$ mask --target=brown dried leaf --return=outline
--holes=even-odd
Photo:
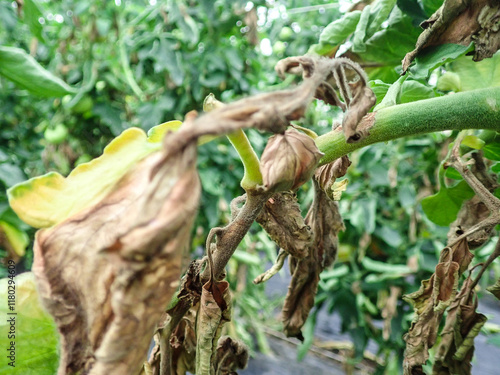
[[[217,346],[215,362],[215,375],[237,375],[236,370],[246,368],[249,357],[248,349],[242,341],[235,340],[228,336],[222,336],[219,340]]]
[[[477,306],[477,298],[475,298],[475,294],[471,289],[472,281],[470,275],[463,284],[461,291],[449,308],[444,328],[441,334],[441,341],[436,351],[433,369],[433,374],[446,374],[471,375],[471,362],[474,350],[473,340],[478,335],[481,328],[487,320],[485,316],[476,312]]]
[[[321,188],[331,200],[334,200],[332,188],[337,178],[343,177],[347,172],[347,170],[351,163],[347,155],[342,157],[320,167],[316,170],[315,174],[315,178]]]
[[[368,135],[367,131],[358,127],[361,120],[376,103],[376,97],[372,90],[366,86],[362,86],[355,94],[348,108],[348,110],[344,116],[342,126],[346,139],[347,144],[357,142]]]
[[[473,226],[489,217],[490,212],[479,196],[474,195],[474,197],[463,204],[457,216],[457,218],[450,226],[450,230],[448,233],[448,241],[451,242],[461,235],[469,230]],[[472,155],[474,163],[471,169],[473,173],[484,186],[492,193],[495,191],[498,186],[496,174],[490,174],[481,154],[475,151]],[[491,236],[493,227],[486,227],[467,236],[467,240],[470,248],[474,249],[484,244]]]
[[[296,195],[291,192],[281,192],[273,195],[266,203],[256,220],[266,231],[274,242],[281,248],[285,250],[293,256],[297,258],[302,258],[307,254],[309,245],[312,239],[312,233],[301,214]]]
[[[260,163],[260,167],[262,174],[265,188],[269,191],[286,191],[296,189],[312,177],[317,164],[323,154],[318,149],[313,139],[306,135],[294,129],[289,129],[283,134],[278,134],[271,137],[268,142],[263,152]]]
[[[200,306],[196,305],[195,304],[181,320],[170,337],[169,343],[171,354],[171,373],[177,375],[183,375],[187,372],[195,373],[196,355],[196,332],[195,328],[196,324],[196,314]]]
[[[196,353],[196,375],[212,375],[215,364],[217,344],[222,332],[223,325],[227,322],[231,320],[231,300],[229,288],[229,283],[226,281],[213,282],[209,280],[203,287],[197,318],[196,333],[197,338]]]
[[[410,64],[420,51],[426,47],[450,43],[468,45],[474,40],[476,46],[473,61],[479,61],[485,58],[490,57],[500,48],[500,29],[498,26],[498,21],[500,17],[500,3],[496,0],[446,0],[440,8],[426,21],[421,24],[424,29],[417,41],[415,49],[407,54],[403,60],[403,74],[407,71]]]
[[[342,219],[339,212],[337,203],[330,200],[315,181],[315,197],[312,205],[306,217],[306,222],[313,230],[313,240],[307,256],[301,259],[291,257],[290,264],[292,278],[284,304],[282,314],[284,333],[289,337],[297,337],[302,339],[301,329],[305,322],[313,306],[321,271],[335,262],[338,245],[338,232],[345,229]]]
[[[415,317],[408,332],[404,337],[406,348],[403,366],[405,375],[423,374],[422,366],[427,360],[429,356],[428,351],[435,343],[440,322],[444,312],[456,297],[460,274],[466,270],[472,259],[472,255],[469,251],[466,238],[455,244],[452,248],[446,247],[441,253],[438,265],[430,279],[422,281],[421,289],[402,298],[413,304],[415,311]]]
[[[100,202],[52,228],[41,230],[37,233],[33,268],[44,305],[54,317],[61,336],[60,374],[82,372],[94,375],[113,373],[134,374],[138,373],[146,356],[153,330],[168,302],[177,288],[181,270],[182,255],[188,244],[190,229],[196,212],[200,194],[200,186],[195,167],[196,143],[192,143],[179,153],[157,152],[140,161],[133,170],[123,177],[111,193]]]

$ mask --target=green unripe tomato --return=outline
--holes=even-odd
[[[91,97],[89,96],[83,96],[71,109],[72,113],[82,114],[92,110],[93,106],[93,101]]]
[[[285,52],[286,48],[286,47],[285,43],[281,41],[277,41],[273,46],[273,53],[277,55],[281,55]]]
[[[47,128],[44,133],[44,137],[49,143],[54,144],[59,144],[63,142],[67,137],[69,133],[67,128],[62,124],[58,124],[53,128]]]
[[[282,40],[288,40],[292,37],[294,32],[293,31],[290,27],[286,26],[282,28],[279,34],[279,39]]]

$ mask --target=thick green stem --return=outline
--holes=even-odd
[[[374,113],[374,123],[369,129],[369,135],[358,143],[348,144],[345,140],[343,133],[339,131],[333,131],[321,136],[316,139],[317,146],[325,155],[320,161],[321,166],[353,151],[371,144],[427,133],[448,130],[479,129],[488,129],[500,131],[500,87],[496,87],[461,93],[384,108]]]
[[[259,185],[263,185],[262,176],[259,165],[260,165],[259,159],[243,130],[239,130],[226,136],[227,137],[238,153],[244,166],[244,175],[241,181],[241,187],[246,191],[254,189]]]

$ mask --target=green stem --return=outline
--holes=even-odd
[[[320,161],[320,165],[330,162],[357,149],[376,143],[427,133],[448,130],[479,129],[488,129],[500,132],[500,87],[490,88],[459,93],[385,108],[375,112],[375,120],[369,131],[369,135],[358,143],[349,144],[345,142],[344,134],[339,131],[332,131],[317,138],[316,143],[318,147],[325,155]]]
[[[260,165],[259,159],[243,130],[239,130],[231,134],[228,134],[227,137],[239,155],[244,167],[244,175],[241,181],[242,188],[246,191],[254,189],[259,185],[263,185],[262,176],[259,165]]]
[[[145,101],[145,96],[143,92],[138,85],[134,78],[132,71],[130,67],[129,60],[126,53],[124,41],[122,36],[120,36],[118,43],[120,60],[125,76],[127,82],[134,93],[141,101]]]

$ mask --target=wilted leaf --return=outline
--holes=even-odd
[[[196,170],[196,142],[187,145],[180,151],[170,152],[178,142],[175,138],[165,145],[166,149],[148,156],[139,162],[119,180],[102,200],[65,220],[54,227],[38,231],[36,237],[33,268],[44,305],[54,317],[62,337],[60,373],[75,373],[85,369],[96,375],[111,373],[136,374],[142,365],[149,347],[152,333],[165,307],[178,287],[183,253],[187,246],[200,195],[200,185]]]
[[[256,220],[266,231],[274,242],[281,248],[285,250],[293,256],[298,258],[302,258],[307,255],[309,245],[312,239],[312,233],[309,227],[305,222],[301,214],[296,195],[291,192],[281,192],[273,195],[266,203]]]
[[[445,325],[441,333],[441,341],[436,351],[433,369],[433,374],[446,374],[467,375],[471,375],[471,363],[474,351],[474,339],[479,333],[481,328],[485,323],[487,319],[484,315],[476,312],[477,306],[477,298],[471,288],[472,281],[470,275],[465,282],[459,294],[455,299],[448,310]]]
[[[408,332],[404,337],[406,348],[403,366],[405,375],[422,374],[422,365],[426,363],[429,356],[428,350],[435,344],[441,319],[446,309],[454,300],[457,293],[459,278],[461,273],[466,270],[473,257],[468,248],[466,239],[462,239],[451,248],[446,247],[441,253],[439,261],[431,278],[422,282],[419,290],[403,297],[405,301],[412,303],[415,310],[415,317]]]
[[[343,177],[347,172],[347,170],[351,163],[347,155],[342,157],[322,166],[316,170],[315,174],[315,178],[319,186],[331,200],[336,200],[333,195],[334,193],[333,188],[337,178]]]
[[[450,225],[450,229],[448,233],[448,241],[452,241],[478,223],[490,216],[490,211],[476,194],[472,198],[464,202],[461,207],[456,220]],[[473,173],[484,186],[487,189],[492,193],[495,191],[498,185],[496,176],[491,174],[480,153],[476,152],[471,154],[475,162],[471,169]],[[491,236],[493,228],[483,228],[467,236],[468,245],[472,248],[477,248],[486,242]]]
[[[29,225],[39,228],[51,227],[61,222],[72,215],[97,202],[109,193],[133,165],[146,156],[160,149],[163,136],[168,130],[180,126],[180,121],[171,121],[150,129],[148,138],[142,129],[134,128],[128,129],[110,143],[104,150],[103,155],[87,163],[78,165],[66,178],[57,173],[52,172],[18,184],[8,190],[9,203],[18,216]]]
[[[248,348],[241,341],[235,340],[227,336],[224,336],[219,339],[215,355],[215,375],[237,375],[236,370],[239,369],[244,369],[247,365],[249,357]]]
[[[488,0],[477,0],[465,1],[445,0],[444,4],[427,20],[420,24],[424,29],[417,41],[415,49],[407,54],[403,61],[403,72],[407,71],[410,64],[417,55],[426,47],[443,45],[451,43],[468,47],[473,41],[475,45],[474,61],[479,61],[485,58],[490,57],[499,49],[500,43],[500,30],[497,26],[500,9],[500,4],[491,2]]]
[[[197,316],[196,334],[197,338],[196,355],[196,375],[211,375],[215,366],[216,354],[218,341],[221,336],[222,328],[225,323],[231,320],[231,312],[230,308],[231,304],[230,297],[229,285],[228,281],[214,282],[210,280],[203,287],[201,299],[199,305],[199,310]]]
[[[282,311],[282,319],[285,334],[290,337],[302,338],[301,328],[306,321],[310,311],[313,306],[321,271],[334,263],[337,254],[338,244],[338,233],[345,228],[338,209],[338,204],[330,200],[315,181],[315,197],[312,205],[306,217],[306,223],[313,229],[313,241],[309,249],[308,255],[302,259],[290,258],[290,266],[292,277]]]
[[[289,129],[283,134],[278,134],[271,137],[268,142],[264,150],[261,158],[260,167],[262,174],[265,188],[270,191],[282,191],[293,190],[299,187],[312,177],[317,164],[323,154],[319,151],[312,138],[293,129]]]
[[[18,315],[6,315],[13,312],[8,309],[7,298],[9,279],[5,278],[0,280],[0,297],[3,301],[0,305],[0,310],[2,317],[1,327],[0,344],[3,349],[2,360],[0,364],[0,372],[5,374],[20,375],[52,375],[57,373],[58,359],[58,337],[56,328],[52,318],[41,306],[33,274],[28,272],[19,275],[14,278],[16,293],[16,300],[15,311]],[[8,358],[11,341],[15,341],[15,367],[7,365],[13,358]],[[8,338],[11,323],[7,320],[13,316],[15,320],[15,337]]]
[[[31,56],[21,49],[13,47],[0,46],[0,74],[13,82],[21,88],[26,89],[32,93],[44,97],[61,97],[68,94],[75,94],[76,90],[72,88],[59,78],[55,76],[50,72],[45,69]]]

